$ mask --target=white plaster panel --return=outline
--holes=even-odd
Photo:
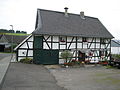
[[[90,42],[92,42],[92,38],[88,38],[86,39]]]
[[[19,60],[26,58],[24,57],[18,57],[18,61],[21,61]],[[34,58],[32,57],[27,57],[32,59]]]
[[[100,42],[100,38],[96,38],[96,42]]]
[[[77,48],[82,48],[82,43],[77,43]]]
[[[93,43],[92,43],[90,48],[95,48],[95,44]]]
[[[101,48],[105,48],[105,45],[103,44],[101,44]]]
[[[51,41],[51,36],[49,37],[49,36],[44,36],[45,39],[47,39],[47,41]],[[49,38],[48,38],[49,37]],[[48,39],[47,38],[48,38]]]
[[[26,56],[27,50],[18,50],[18,56]]]
[[[83,43],[83,48],[87,48],[87,43]]]
[[[27,41],[33,41],[33,37],[34,36],[30,37]]]
[[[48,44],[47,46],[46,42],[43,43],[43,48],[45,49],[49,49]]]
[[[52,48],[54,49],[58,49],[59,47],[58,43],[53,43],[52,46],[53,44]]]
[[[72,43],[70,47],[70,49],[75,49],[76,47],[76,43]]]
[[[60,49],[66,49],[66,45],[60,45]]]
[[[28,42],[29,48],[33,48],[33,42]]]
[[[82,38],[80,36],[79,38],[78,36],[77,41],[82,42]]]
[[[71,43],[67,43],[67,50],[68,48],[70,44]]]
[[[110,48],[110,44],[109,44],[107,48]]]
[[[100,48],[100,43],[96,43],[96,48]]]
[[[21,61],[19,60],[26,58],[24,57],[18,57],[18,61]]]
[[[33,50],[28,50],[28,56],[33,56]]]
[[[53,36],[53,42],[59,42],[59,37],[57,36]]]
[[[114,54],[120,54],[120,47],[111,47],[111,53]]]
[[[21,48],[28,48],[27,45],[26,41],[22,46],[18,47]]]
[[[71,42],[73,37],[67,37],[67,42]]]

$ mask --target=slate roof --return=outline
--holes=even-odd
[[[58,35],[62,35],[73,36],[90,37],[94,37],[109,38],[113,38],[113,37],[110,33],[99,20],[100,19],[96,18],[85,16],[85,19],[83,19],[79,16],[81,15],[76,14],[68,13],[68,17],[65,16],[64,12],[51,11],[49,10],[38,9],[37,12],[36,24],[36,28],[34,32],[31,34],[41,34]]]
[[[118,41],[112,40],[111,41],[111,47],[120,47],[120,43],[116,42]]]
[[[12,36],[13,38],[13,43],[19,44],[20,43],[27,37],[27,35],[25,36],[11,35],[4,35],[8,41],[8,43],[12,43]]]

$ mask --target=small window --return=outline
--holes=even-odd
[[[82,40],[82,42],[87,42],[87,38],[83,37]]]
[[[100,39],[100,43],[103,44],[107,43],[105,41],[107,40],[104,39]]]
[[[62,42],[66,42],[66,38],[61,36],[60,35],[59,41]]]

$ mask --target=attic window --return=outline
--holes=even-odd
[[[85,37],[83,37],[82,40],[82,42],[87,42],[87,38]]]

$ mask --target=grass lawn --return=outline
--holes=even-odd
[[[15,35],[20,36],[31,35],[29,34],[18,33],[3,33],[6,35]],[[2,33],[0,33],[0,34],[4,34]]]

